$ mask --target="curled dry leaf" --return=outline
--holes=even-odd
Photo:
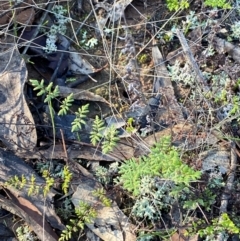
[[[0,63],[1,61],[0,70],[0,138],[7,147],[13,150],[29,149],[33,149],[36,145],[37,139],[36,131],[33,118],[29,109],[26,102],[24,95],[24,85],[26,81],[27,77],[27,71],[25,63],[23,59],[21,58],[19,53],[14,46],[6,50],[4,48],[4,43],[2,43],[1,50]],[[12,41],[9,38],[8,43]]]
[[[164,62],[163,57],[157,45],[156,46],[156,41],[154,38],[153,42],[152,53],[153,61],[155,66],[156,80],[154,86],[154,88],[155,92],[159,93],[161,96],[165,105],[163,106],[167,107],[167,111],[165,111],[166,116],[167,115],[166,119],[171,119],[177,121],[175,122],[184,121],[184,118],[180,107],[176,99],[171,81],[171,80]],[[164,117],[161,116],[159,122],[160,124]]]

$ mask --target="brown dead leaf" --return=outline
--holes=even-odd
[[[27,9],[22,11],[16,15],[15,20],[17,22],[21,24],[28,25],[32,25],[33,21],[34,21],[35,11],[33,8],[29,8]]]
[[[73,93],[73,98],[77,100],[82,100],[102,102],[108,104],[110,103],[105,99],[102,97],[91,92],[87,90],[76,89],[62,86],[59,86],[59,88],[60,96],[65,97],[69,96],[69,94]]]
[[[25,63],[15,46],[5,49],[10,44],[7,44],[15,41],[9,37],[3,43],[2,41],[0,48],[1,53],[0,60],[0,94],[0,138],[7,147],[12,150],[32,149],[36,146],[37,138],[35,126],[33,118],[31,113],[27,105],[24,94],[24,86],[27,79],[27,71]]]
[[[24,220],[32,229],[37,236],[42,240],[46,240],[53,241],[58,240],[58,237],[51,227],[47,221],[43,222],[44,218],[45,220],[44,214],[40,212],[36,206],[28,200],[21,196],[18,195],[20,194],[13,189],[7,191],[8,198],[9,196],[10,198],[12,203],[13,202],[15,207],[17,206],[21,213],[21,216]]]
[[[11,24],[13,13],[15,14],[15,17],[20,16],[19,18],[25,18],[23,14],[22,16],[20,13],[30,6],[35,6],[34,5],[34,2],[31,0],[24,0],[23,2],[14,4],[12,5],[10,1],[1,1],[0,6],[0,25],[9,24]],[[19,21],[19,23],[26,23],[26,24],[28,23]],[[30,16],[34,18],[34,13],[33,16]],[[30,8],[33,9],[32,7]],[[29,15],[28,18],[29,20]]]

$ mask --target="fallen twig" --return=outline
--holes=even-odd
[[[229,174],[227,179],[225,188],[222,195],[220,209],[220,214],[226,213],[227,211],[228,200],[230,199],[231,195],[231,191],[233,188],[233,184],[235,177],[235,173],[237,164],[236,145],[234,142],[231,142],[231,148],[230,165]],[[221,241],[225,240],[224,237],[223,233],[222,232],[218,234],[217,241]],[[221,217],[220,220],[218,221],[221,221]]]
[[[200,84],[204,91],[209,91],[209,89],[206,85],[206,82],[204,77],[198,66],[198,65],[195,60],[192,53],[190,48],[186,40],[186,39],[183,34],[178,28],[176,31],[176,33],[177,35],[181,44],[186,57],[186,59],[188,63],[192,68],[192,69],[195,73],[199,84]]]

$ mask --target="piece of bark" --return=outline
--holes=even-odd
[[[201,27],[198,27],[192,30],[191,31],[188,36],[190,39],[191,43],[189,47],[190,47],[190,51],[192,52],[193,56],[202,48],[201,43],[203,33]],[[182,65],[186,63],[186,60],[184,52],[182,47],[179,48],[169,53],[168,54],[166,58],[168,62],[170,65],[174,65],[177,60],[181,65]]]

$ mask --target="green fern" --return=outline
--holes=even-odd
[[[114,125],[113,125],[111,126],[105,130],[104,135],[104,140],[102,144],[102,152],[105,154],[111,151],[112,151],[112,149],[116,146],[118,139],[119,141],[118,132]]]
[[[44,84],[44,80],[42,79],[40,83],[39,81],[34,79],[30,79],[31,84],[35,87],[34,90],[37,91],[35,90],[40,90],[40,92],[36,94],[38,95],[36,96],[42,96],[40,95],[46,94],[46,92]]]
[[[82,129],[82,125],[85,125],[86,123],[84,119],[86,118],[86,115],[89,111],[88,106],[89,108],[89,104],[85,104],[87,105],[84,105],[80,108],[78,108],[78,112],[75,112],[76,116],[76,117],[72,123],[72,130],[70,131],[75,132],[76,132]]]
[[[39,187],[40,186],[36,185],[36,179],[34,175],[32,174],[30,179],[28,182],[28,180],[23,174],[20,179],[17,175],[16,177],[16,175],[9,179],[6,183],[6,185],[8,185],[12,186],[17,189],[19,189],[26,188],[28,191],[28,196],[38,194],[39,192]]]
[[[29,188],[28,191],[28,196],[30,196],[35,193],[36,194],[40,193],[39,192],[39,186],[36,185],[36,177],[33,175],[31,175]]]
[[[106,192],[103,188],[99,188],[93,191],[93,196],[98,197],[101,202],[107,207],[110,207],[111,205],[111,201],[110,199],[106,197]]]
[[[72,174],[69,169],[68,166],[64,166],[63,173],[63,179],[64,181],[62,185],[62,189],[65,195],[66,194],[67,194],[69,188],[70,182],[72,178]]]
[[[16,188],[17,189],[21,189],[26,186],[27,180],[26,178],[23,174],[20,179],[19,177],[15,175],[15,176],[9,179],[6,184],[10,185]]]
[[[181,9],[184,9],[189,8],[189,1],[187,0],[166,0],[167,2],[167,6],[170,11],[177,11]]]
[[[42,96],[40,95],[46,94],[46,98],[44,100],[45,103],[48,103],[53,129],[54,142],[55,144],[55,131],[54,114],[54,110],[52,106],[52,100],[57,97],[59,96],[59,89],[57,85],[54,89],[52,89],[53,85],[53,82],[49,83],[49,84],[46,88],[44,85],[44,80],[41,80],[41,82],[37,81],[39,80],[31,79],[30,81],[34,87],[34,90],[40,90],[37,94],[37,96]]]
[[[102,137],[103,139],[103,135],[100,133],[105,129],[103,120],[102,120],[97,116],[96,115],[94,122],[93,121],[92,132],[91,130],[90,135],[91,142],[95,147],[100,141]]]
[[[46,183],[43,189],[43,192],[44,196],[47,196],[48,192],[49,194],[50,189],[53,185],[55,183],[54,178],[50,177],[48,170],[44,170],[42,174],[43,178],[45,178],[45,181]]]
[[[70,109],[68,108],[72,106],[72,102],[74,101],[73,97],[73,93],[72,93],[66,97],[62,102],[62,105],[60,105],[60,112],[59,110],[58,115],[66,115],[68,110]]]
[[[188,228],[186,233],[190,236],[197,233],[201,239],[202,240],[216,240],[216,236],[220,234],[224,234],[227,236],[235,234],[239,235],[240,231],[239,226],[237,221],[234,222],[234,215],[232,220],[227,213],[222,213],[219,217],[211,220],[211,223],[206,223],[205,219],[200,219],[193,222],[190,228]]]
[[[225,0],[205,0],[204,3],[206,6],[213,7],[217,7],[225,9],[230,9],[231,7],[230,3]]]
[[[135,129],[133,126],[134,120],[132,117],[130,118],[128,118],[127,122],[126,131],[129,133],[133,133]]]
[[[53,85],[53,82],[50,82],[52,83],[48,83],[50,84],[45,88],[47,95],[44,101],[46,103],[48,103],[54,99],[59,96],[59,87],[57,86],[56,85],[54,89],[52,89]]]
[[[42,96],[40,95],[46,94],[46,98],[44,100],[45,103],[49,103],[53,99],[59,96],[59,89],[57,85],[53,90],[53,82],[50,82],[46,88],[44,85],[44,80],[41,80],[41,82],[37,81],[39,80],[31,79],[30,81],[32,84],[34,88],[33,90],[40,90],[37,94],[37,96]]]
[[[19,226],[16,230],[16,235],[18,240],[21,241],[33,241],[38,240],[37,236],[34,233],[29,226],[25,225],[23,225]]]
[[[152,149],[150,154],[148,156],[139,158],[139,160],[131,159],[122,164],[118,171],[120,175],[119,180],[123,185],[124,188],[130,192],[132,192],[134,196],[140,195],[140,187],[141,179],[146,176],[157,177],[174,182],[176,184],[183,184],[188,186],[190,182],[194,181],[200,178],[201,172],[194,170],[182,162],[179,156],[178,150],[170,145],[170,137],[164,137],[160,142],[156,144],[156,147]]]
[[[79,207],[75,208],[75,213],[77,217],[76,219],[71,219],[69,225],[66,225],[66,230],[63,230],[59,239],[59,241],[66,241],[70,239],[71,239],[73,233],[78,231],[79,227],[82,231],[83,229],[85,224],[90,223],[92,222],[95,217],[96,219],[97,214],[96,210],[87,203],[82,201],[79,202]]]

